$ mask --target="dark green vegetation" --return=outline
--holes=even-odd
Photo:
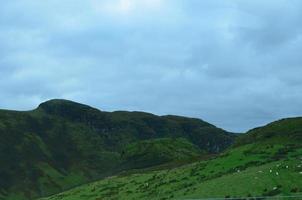
[[[263,127],[253,129],[246,134],[243,135],[237,139],[236,144],[237,145],[241,145],[251,143],[259,142],[259,141],[272,139],[273,140],[278,140],[281,142],[295,143],[298,141],[302,141],[302,116],[297,118],[283,119],[269,124]]]
[[[212,197],[220,197],[224,198],[239,197],[293,195],[301,195],[302,191],[302,118],[293,118],[275,122],[264,127],[258,128],[248,132],[247,134],[240,136],[233,147],[211,159],[200,161],[180,167],[155,171],[143,171],[123,176],[118,176],[109,178],[85,185],[76,188],[42,200],[100,200],[127,199],[131,200],[138,199],[188,199]]]
[[[144,168],[158,165],[174,161],[189,161],[195,158],[199,158],[202,154],[206,154],[206,152],[201,152],[199,148],[191,143],[187,140],[182,138],[162,138],[160,139],[153,139],[141,141],[134,143],[129,144],[122,152],[122,157],[128,166],[127,168]]]
[[[88,106],[64,100],[54,100],[43,103],[33,111],[23,112],[0,110],[0,199],[10,200],[34,199],[38,197],[56,193],[72,187],[124,171],[149,167],[161,164],[192,160],[197,157],[221,152],[233,143],[235,136],[227,132],[201,120],[174,116],[165,116],[161,117],[146,113],[138,112],[103,112]]]

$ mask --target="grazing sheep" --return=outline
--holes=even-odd
[[[280,173],[276,172],[276,176],[279,176],[279,174]]]
[[[258,173],[262,173],[264,172],[260,170],[259,172],[258,170]]]
[[[272,170],[270,168],[270,173],[272,173]]]
[[[274,186],[273,190],[277,190],[279,188],[275,187]]]

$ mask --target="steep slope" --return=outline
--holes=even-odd
[[[216,157],[206,161],[202,161],[192,164],[172,169],[138,173],[126,176],[119,176],[106,179],[82,186],[42,200],[91,200],[100,199],[104,200],[119,199],[183,199],[214,198],[212,197],[223,198],[236,197],[246,199],[243,197],[252,197],[275,196],[281,195],[286,196],[296,196],[302,198],[302,157],[301,128],[302,124],[299,118],[278,121],[265,126],[250,131],[239,139],[236,146],[230,149]],[[253,198],[256,199],[265,199],[263,198]]]
[[[146,160],[147,166],[179,159],[187,159],[184,152],[190,157],[198,152],[211,153],[217,153],[227,148],[233,143],[235,136],[201,120],[172,116],[161,117],[147,113],[137,112],[103,112],[89,106],[65,100],[52,100],[42,104],[34,111],[23,112],[0,110],[0,199],[30,199],[55,193],[75,186],[113,174],[121,170],[125,170],[144,166],[135,166],[134,159],[146,159],[145,154],[140,158],[138,151],[139,142],[143,141],[159,148],[151,148],[154,154]],[[179,154],[173,150],[164,149],[163,143],[177,137],[174,148],[183,148],[183,152]],[[155,160],[163,158],[155,156],[162,150],[169,155],[159,162]],[[155,140],[159,138],[166,138],[161,140]]]

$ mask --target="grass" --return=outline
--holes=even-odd
[[[126,165],[128,169],[138,169],[150,167],[159,165],[170,162],[177,161],[189,161],[202,155],[206,155],[207,153],[202,151],[196,146],[191,143],[187,140],[183,138],[161,138],[157,139],[145,140],[127,145],[122,152],[122,157],[124,161],[124,165]]]
[[[302,147],[293,146],[273,144],[269,142],[253,144],[247,145],[230,150],[216,158],[211,159],[207,161],[203,161],[176,168],[130,175],[113,177],[82,186],[42,200],[88,200],[141,199],[183,199],[213,197],[236,197],[259,196],[291,195],[297,192],[302,192],[302,174],[300,174],[302,162],[301,157]],[[284,154],[284,149],[288,150]]]

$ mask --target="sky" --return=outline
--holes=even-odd
[[[0,108],[18,110],[32,110],[42,102],[54,98],[67,99],[91,105],[105,111],[123,110],[152,112],[159,115],[172,114],[200,118],[228,131],[243,132],[281,118],[297,116],[302,116],[302,0],[140,0],[47,0],[43,1],[31,0],[10,0],[1,2],[0,13]]]

